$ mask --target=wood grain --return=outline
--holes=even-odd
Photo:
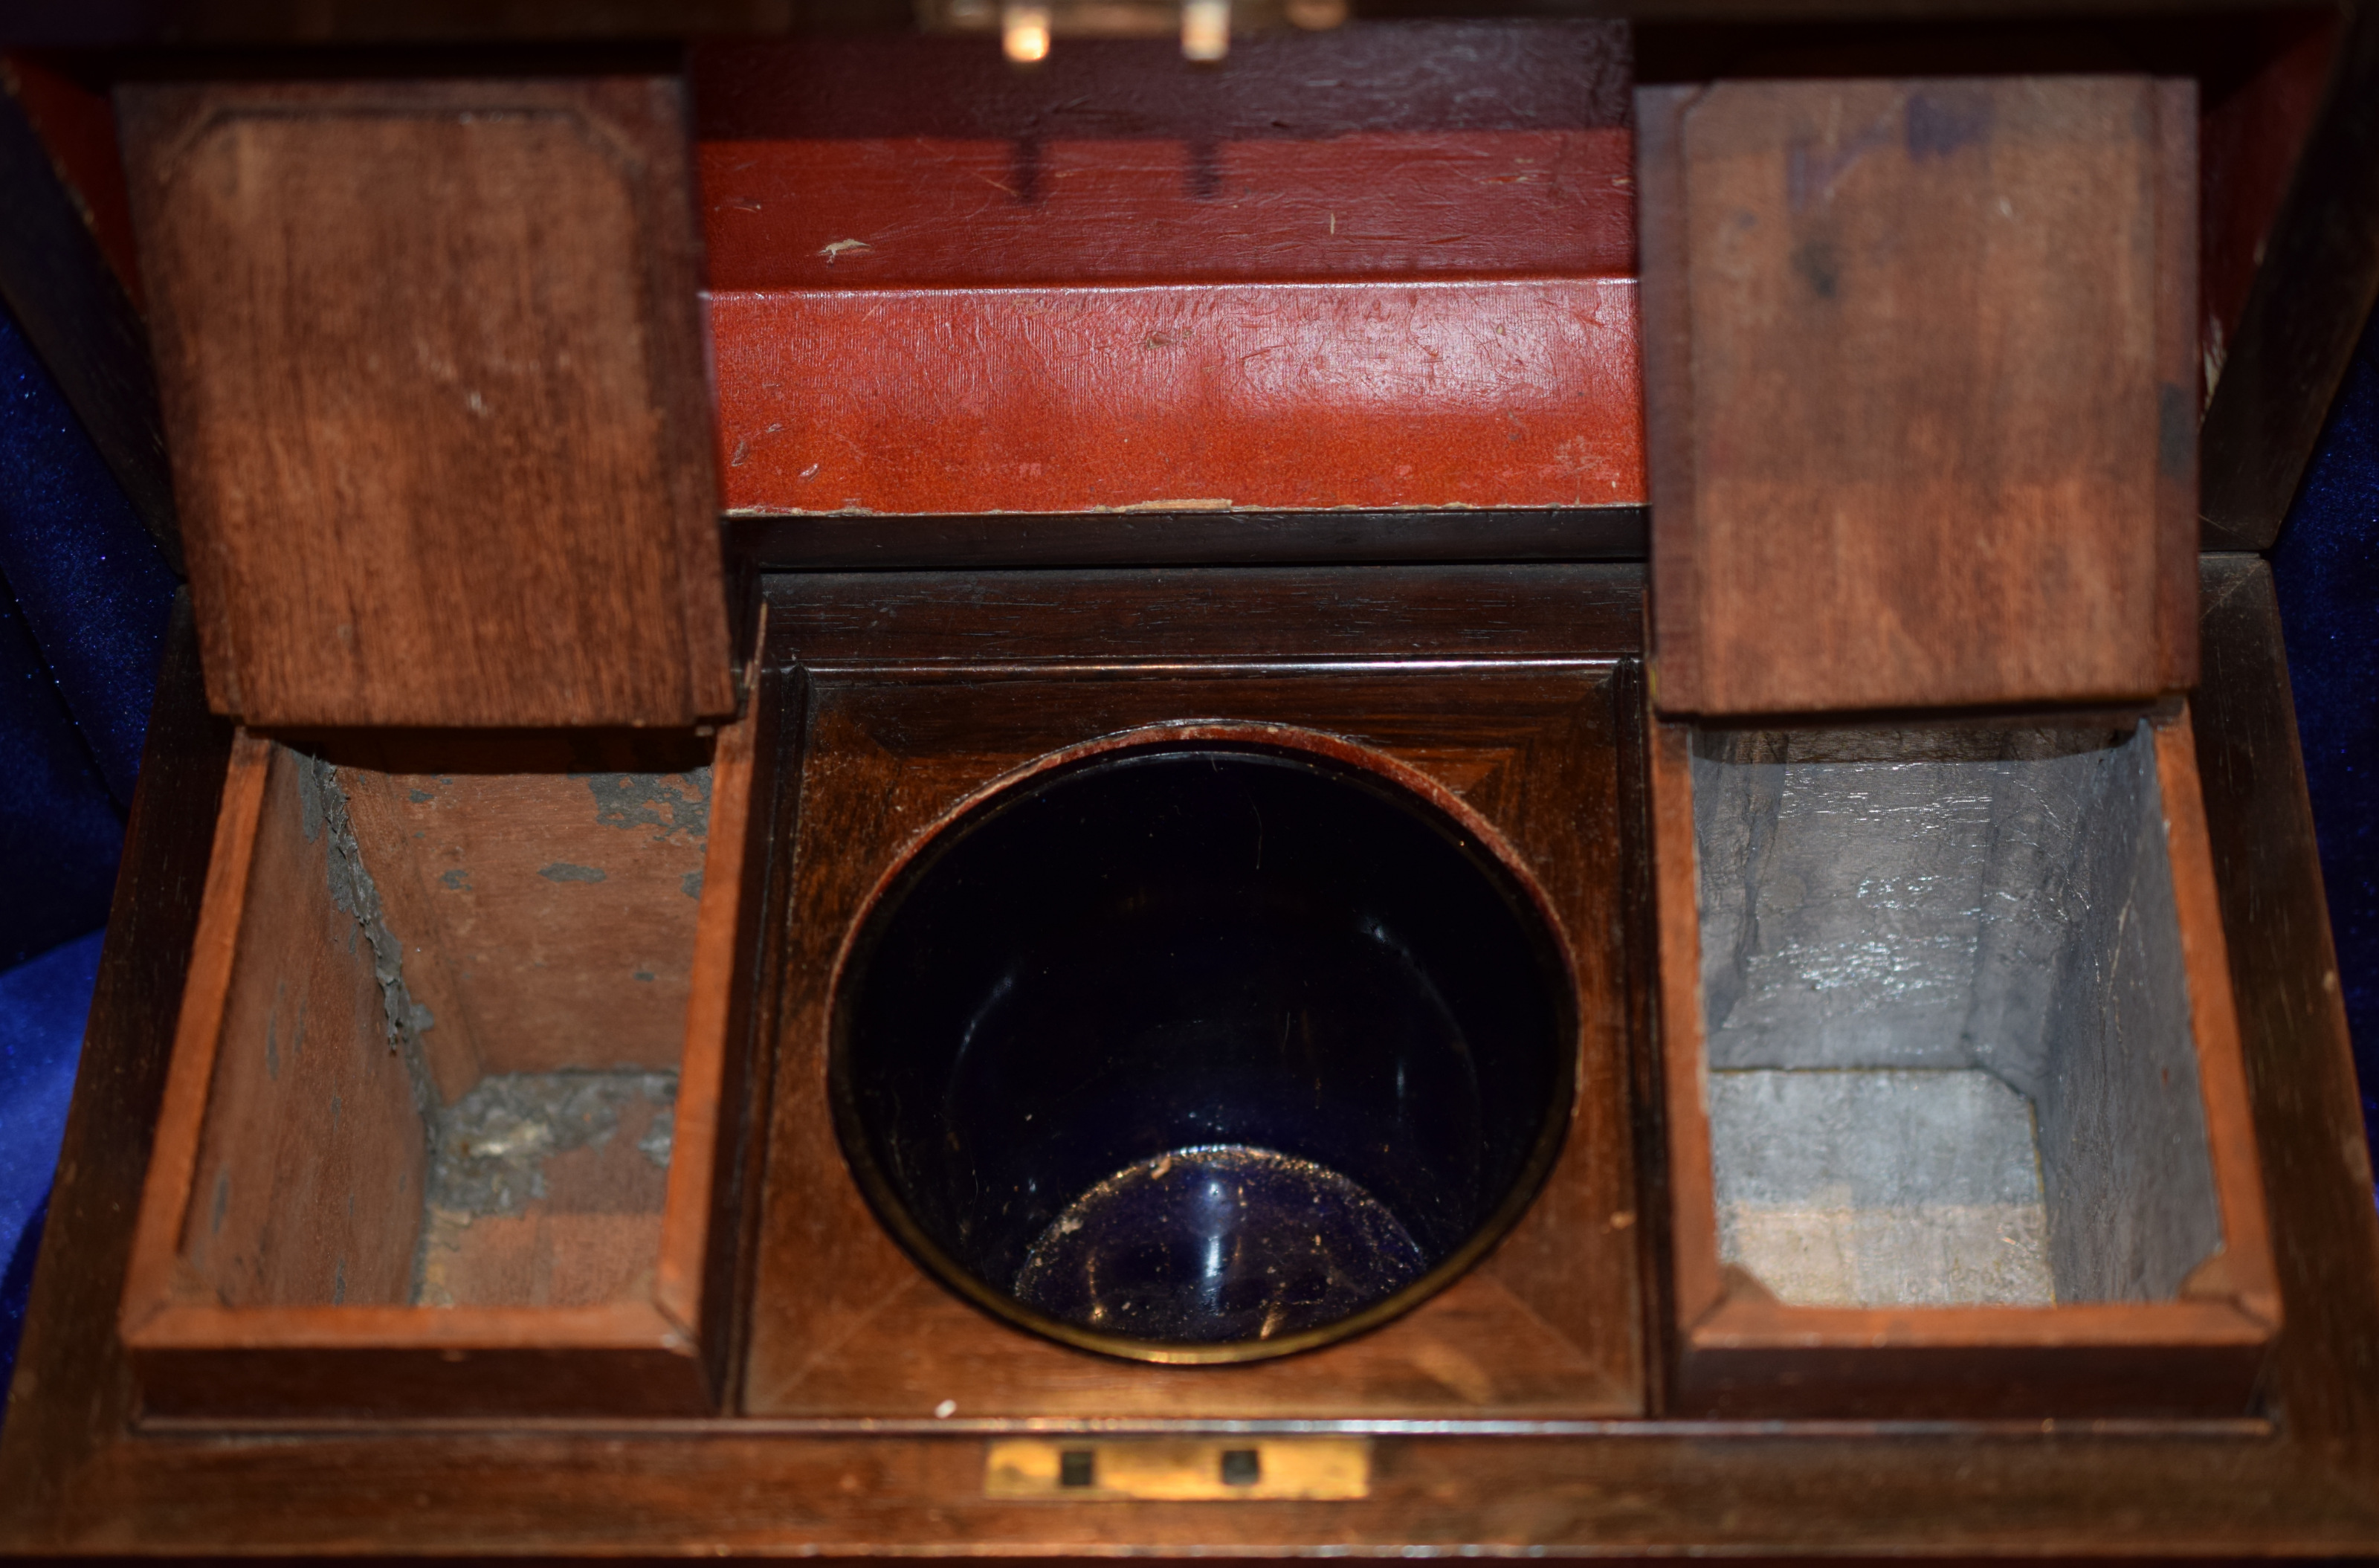
[[[1607,673],[1495,672],[1491,668],[1441,675],[1194,679],[1115,670],[1071,680],[1061,670],[985,685],[855,679],[814,681],[791,924],[776,1102],[743,1406],[753,1414],[892,1417],[927,1413],[945,1397],[977,1414],[1226,1415],[1606,1414],[1636,1410],[1634,1202],[1627,1170],[1624,1032],[1613,952],[1588,935],[1612,924],[1596,891],[1615,882]],[[834,960],[879,876],[948,812],[990,779],[1061,746],[1184,715],[1292,725],[1371,744],[1443,783],[1515,838],[1571,932],[1584,1023],[1579,1108],[1561,1161],[1528,1215],[1480,1269],[1399,1321],[1345,1345],[1256,1368],[1183,1369],[1118,1364],[1034,1340],[980,1314],[924,1276],[882,1230],[847,1174],[824,1099],[824,1045]]]
[[[1646,754],[1651,778],[1648,793],[1656,937],[1657,1019],[1663,1104],[1660,1122],[1668,1136],[1662,1169],[1670,1209],[1667,1225],[1669,1272],[1664,1295],[1674,1317],[1662,1326],[1664,1338],[1673,1342],[1678,1325],[1698,1324],[1725,1299],[1732,1284],[1721,1272],[1716,1223],[1716,1195],[1707,1102],[1698,907],[1699,876],[1691,790],[1690,731],[1681,725],[1649,725]]]
[[[1011,72],[980,40],[864,38],[787,44],[720,42],[696,52],[695,73],[727,506],[743,513],[1064,513],[1182,503],[1211,508],[1529,507],[1634,504],[1643,494],[1634,334],[1625,30],[1609,22],[1488,22],[1416,23],[1250,41],[1225,73],[1188,74],[1165,41],[1074,42],[1034,73]]]
[[[675,1132],[652,1296],[659,1309],[701,1346],[706,1393],[714,1409],[724,1402],[742,1345],[755,1180],[766,1066],[755,1060],[776,836],[791,793],[776,787],[781,749],[779,703],[756,701],[745,719],[720,731],[713,757],[713,828],[706,858],[677,1092]],[[767,616],[763,606],[758,632],[765,640]],[[746,685],[759,684],[755,666]]]
[[[1653,470],[1657,701],[1674,712],[1748,714],[2140,698],[2186,682],[2191,667],[2185,517],[2193,392],[2194,211],[2175,211],[2193,156],[2193,108],[2147,78],[1732,82],[1639,93],[1648,399]]]
[[[2154,488],[2154,650],[2158,685],[2164,692],[2182,692],[2195,683],[2199,665],[2197,526],[2199,484],[2198,420],[2206,384],[2201,350],[2197,274],[2202,239],[2197,86],[2186,79],[2162,78],[2155,82],[2155,357],[2158,404]]]
[[[2241,1054],[2271,1218],[2270,1238],[2288,1325],[2274,1347],[2274,1399],[2303,1430],[2325,1432],[2371,1495],[2379,1495],[2379,1414],[2362,1406],[2359,1392],[2379,1389],[2379,1216],[2372,1209],[2373,1170],[2359,1110],[2350,1043],[2324,896],[2271,568],[2254,556],[2213,556],[2204,561],[2205,680],[2191,700],[2210,857],[2237,1005]]]
[[[984,1439],[1030,1419],[848,1423],[722,1419],[422,1425],[134,1421],[132,1381],[110,1322],[224,766],[185,665],[162,699],[15,1401],[0,1438],[0,1544],[12,1550],[326,1552],[366,1544],[415,1551],[940,1553],[1057,1556],[1205,1550],[1238,1558],[1371,1550],[2051,1553],[2365,1553],[2379,1550],[2379,1244],[2268,577],[2259,562],[2215,561],[2207,567],[2204,679],[2194,704],[2215,878],[2225,917],[2255,1125],[2266,1150],[2275,1252],[2289,1324],[2271,1356],[2267,1422],[2134,1423],[1533,1421],[1383,1433],[1374,1497],[1360,1504],[1047,1506],[982,1497]],[[908,664],[925,676],[972,658],[1100,660],[1126,637],[1168,650],[1227,647],[1239,573],[1103,573],[1090,608],[1036,618],[1027,601],[1069,602],[1054,583],[987,597],[975,580],[807,581],[787,591],[823,607],[799,639],[846,666]],[[439,1386],[446,1408],[492,1377],[556,1408],[591,1408],[590,1389],[565,1353],[538,1361],[458,1345],[389,1357],[368,1379],[335,1367],[364,1401],[404,1382]],[[1322,648],[1355,659],[1402,632],[1374,583],[1331,592],[1328,574],[1296,571],[1254,645],[1258,661]],[[1467,650],[1563,647],[1512,577],[1451,572],[1419,619]],[[1574,592],[1588,627],[1628,621],[1641,576],[1622,572]],[[224,1378],[283,1376],[272,1364],[232,1356]],[[777,689],[802,726],[803,680]]]
[[[696,292],[700,276],[680,84],[666,78],[127,86],[120,101],[164,406],[213,706],[259,725],[677,725],[731,707]]]
[[[581,1147],[549,1158],[539,1166],[546,1190],[517,1214],[473,1214],[458,1224],[433,1212],[427,1225],[420,1271],[421,1288],[411,1303],[445,1309],[570,1309],[598,1308],[649,1296],[662,1225],[661,1198],[665,1176],[636,1146],[652,1129],[658,1108],[649,1099],[630,1107],[603,1148]]]
[[[333,901],[327,862],[335,850],[320,817],[307,824],[298,775],[308,760],[248,736],[235,757],[235,798],[253,767],[264,775],[252,825],[226,847],[248,846],[238,929],[221,1014],[187,1014],[189,1059],[209,1068],[205,1118],[177,1236],[186,1297],[226,1305],[401,1304],[410,1299],[425,1190],[427,1136],[408,1062],[388,1038],[370,945],[358,942],[356,918]]]
[[[805,654],[807,724],[784,942],[776,1087],[742,1408],[754,1415],[880,1418],[925,1416],[946,1398],[969,1414],[1177,1417],[1590,1416],[1642,1410],[1636,1212],[1632,1178],[1624,984],[1616,936],[1618,718],[1593,617],[1565,616],[1560,581],[1600,586],[1594,569],[1503,571],[1505,592],[1545,619],[1529,629],[1568,657],[1498,659],[1463,645],[1495,632],[1491,617],[1431,622],[1461,601],[1430,573],[1302,573],[1306,585],[1364,585],[1365,611],[1351,629],[1395,651],[1359,672],[1333,672],[1329,633],[1282,619],[1300,585],[1283,573],[1190,573],[1178,584],[1140,582],[1141,603],[1110,592],[1108,574],[1018,577],[930,604],[901,576],[818,580],[775,608],[774,638]],[[878,881],[960,804],[1011,771],[1081,742],[1189,717],[1376,752],[1450,790],[1508,838],[1557,911],[1579,984],[1581,1088],[1564,1151],[1535,1203],[1483,1265],[1406,1317],[1357,1340],[1262,1366],[1190,1369],[1116,1363],[1031,1338],[978,1312],[924,1275],[876,1221],[844,1165],[824,1092],[827,1032],[837,959]],[[905,635],[842,642],[852,621],[897,625]],[[1195,655],[1156,629],[1168,621],[1198,625]],[[914,663],[909,650],[927,639],[958,657]]]
[[[484,1074],[548,1072],[568,1068],[676,1070],[681,1053],[715,782],[703,743],[691,737],[586,734],[486,738],[337,737],[332,742],[362,851],[406,950],[406,985],[439,1021],[422,1033],[441,1097],[451,1103]]]
[[[2239,1022],[2208,842],[2193,729],[2186,705],[2172,718],[2153,728],[2170,863],[2210,1153],[2223,1221],[2224,1246],[2192,1274],[2181,1293],[2192,1299],[2234,1301],[2241,1311],[2276,1330],[2283,1326],[2283,1310],[2272,1260],[2268,1212],[2239,1037]]]
[[[1178,660],[1260,669],[1280,663],[1360,663],[1384,657],[1419,656],[1486,662],[1586,656],[1616,658],[1640,647],[1643,572],[1634,565],[1467,565],[1431,567],[1108,570],[972,574],[942,573],[810,573],[776,578],[767,662],[806,669],[996,669],[1066,662],[1081,668]]]

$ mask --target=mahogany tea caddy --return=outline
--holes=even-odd
[[[2199,139],[2217,51],[2012,31],[1979,75],[1920,35],[1875,51],[1596,21],[1357,23],[1337,33],[1240,40],[1218,73],[1177,78],[1163,48],[1059,38],[1043,77],[1013,76],[975,36],[705,42],[689,54],[132,61],[115,98],[191,584],[167,664],[30,1327],[0,1453],[0,1544],[50,1551],[1305,1555],[1323,1551],[2349,1551],[2379,1546],[2379,1252],[2266,569],[2200,537]],[[969,1080],[853,1091],[863,986],[900,904],[985,814],[1083,766],[1165,753],[1278,758],[1402,799],[1523,904],[1564,1072],[1424,1284],[1281,1357],[1129,1359],[968,1286],[859,1107]],[[993,1018],[989,981],[936,1012],[924,990],[976,950],[949,924],[886,1016]],[[1032,903],[973,893],[951,906],[994,928]]]

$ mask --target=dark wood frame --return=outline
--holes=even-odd
[[[1605,646],[1633,614],[1608,568],[1177,574],[1158,584],[1137,573],[815,578],[772,604],[775,679],[801,683],[804,717],[786,776],[800,791],[800,820],[779,851],[791,859],[772,1051],[776,1072],[741,1408],[749,1415],[844,1422],[924,1415],[946,1398],[969,1414],[1022,1418],[1594,1418],[1642,1413],[1644,1388],[1624,948],[1620,937],[1624,689]],[[1162,1369],[1091,1356],[1029,1334],[959,1299],[902,1252],[869,1209],[837,1140],[826,1078],[834,989],[854,931],[879,891],[935,832],[978,800],[1067,756],[1156,740],[1253,739],[1390,774],[1458,817],[1467,814],[1537,887],[1561,935],[1578,994],[1578,1080],[1567,1139],[1528,1212],[1473,1270],[1402,1317],[1343,1343],[1250,1366]],[[1361,635],[1389,655],[1349,669],[1304,625],[1251,618],[1215,592],[1246,585],[1268,599],[1305,586],[1370,585]],[[1496,621],[1497,596],[1531,618],[1524,657]],[[1147,635],[1153,618],[1189,635]]]
[[[1454,512],[1151,512],[956,516],[931,515],[731,514],[724,521],[732,553],[764,571],[912,570],[1419,562],[1632,561],[1644,559],[1648,537],[1646,510],[1637,505],[1553,510],[1487,509]]]

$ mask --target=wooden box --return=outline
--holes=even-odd
[[[1724,1414],[2221,1414],[2245,1410],[2280,1313],[2186,709],[2140,719],[1753,730],[1656,723],[1651,742],[1678,1398],[1683,1407]]]
[[[2186,707],[2174,694],[2194,682],[2194,104],[2190,83],[2079,77],[1729,81],[1640,92],[1648,386],[1654,500],[1652,789],[1670,1187],[1675,1391],[1681,1408],[1730,1414],[2215,1413],[2244,1411],[2279,1315]]]
[[[141,71],[117,100],[194,580],[165,672],[0,1464],[0,1550],[32,1552],[958,1558],[2355,1552],[2379,1543],[2379,1248],[2267,568],[2195,550],[2189,90],[2136,71],[2197,71],[2239,30],[2029,24],[1992,33],[2026,78],[1749,79],[1627,95],[1640,42],[1649,81],[1777,34],[1578,20],[1371,22],[1235,42],[1224,72],[1184,67],[1171,41],[1075,41],[1022,74],[979,38],[715,39],[658,66],[643,53],[322,54]],[[1173,742],[1273,746],[1391,779],[1485,843],[1551,910],[1576,1009],[1565,1136],[1524,1212],[1439,1292],[1355,1336],[1235,1366],[1100,1357],[978,1309],[887,1225],[836,1127],[837,1007],[873,909],[979,805],[1106,748]],[[740,681],[726,652],[740,612],[765,612]]]
[[[131,207],[142,247],[210,706],[241,718],[121,1321],[149,1412],[160,1415],[692,1413],[715,1407],[726,1382],[741,1202],[750,947],[767,829],[747,836],[755,758],[751,724],[697,725],[739,707],[718,537],[699,244],[682,79],[617,56],[609,74],[133,82],[119,95]]]
[[[340,737],[285,743],[244,731],[235,745],[122,1311],[122,1331],[152,1414],[691,1413],[712,1407],[724,1375],[725,1276],[736,1239],[748,969],[753,753],[748,723],[709,740],[596,733],[544,738]]]

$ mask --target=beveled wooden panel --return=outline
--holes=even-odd
[[[1654,501],[1656,702],[1666,711],[1722,715],[2140,698],[2194,680],[2194,88],[2144,78],[2071,78],[1745,82],[1643,90],[1638,96],[1647,386]]]
[[[212,706],[256,724],[489,725],[682,724],[731,707],[699,313],[699,264],[681,85],[668,78],[138,86],[123,90],[123,125],[161,385]]]

